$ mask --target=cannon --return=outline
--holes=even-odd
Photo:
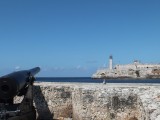
[[[36,118],[36,111],[33,105],[33,84],[35,80],[35,78],[34,76],[41,70],[39,69],[41,68],[37,67],[29,70],[23,70],[14,72],[4,76],[0,77],[0,120],[35,120]],[[17,96],[23,96],[23,101],[22,99],[21,103],[14,103],[14,97]]]

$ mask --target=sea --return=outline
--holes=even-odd
[[[72,82],[81,83],[153,83],[160,84],[160,79],[106,79],[108,80],[100,79],[93,79],[90,77],[38,77],[37,76],[36,81],[41,82],[67,82],[74,83]]]

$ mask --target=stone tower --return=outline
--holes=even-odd
[[[109,69],[112,70],[113,66],[113,59],[112,55],[110,55],[109,60]]]

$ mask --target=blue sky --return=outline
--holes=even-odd
[[[0,75],[6,74],[15,70],[28,69],[37,66],[41,66],[41,71],[38,76],[66,77],[85,76],[91,76],[98,68],[108,65],[108,58],[111,53],[114,59],[114,64],[121,64],[130,63],[136,59],[140,60],[141,62],[156,63],[160,63],[160,0],[78,0],[25,0],[0,0],[0,56]]]

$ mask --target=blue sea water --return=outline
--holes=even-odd
[[[37,76],[36,81],[49,82],[71,82],[86,83],[101,83],[105,80],[101,79],[93,79],[89,77],[38,77]],[[160,79],[142,79],[144,80],[140,79],[129,79],[131,80],[127,79],[109,79],[104,81],[106,81],[106,83],[159,83],[160,85]]]

